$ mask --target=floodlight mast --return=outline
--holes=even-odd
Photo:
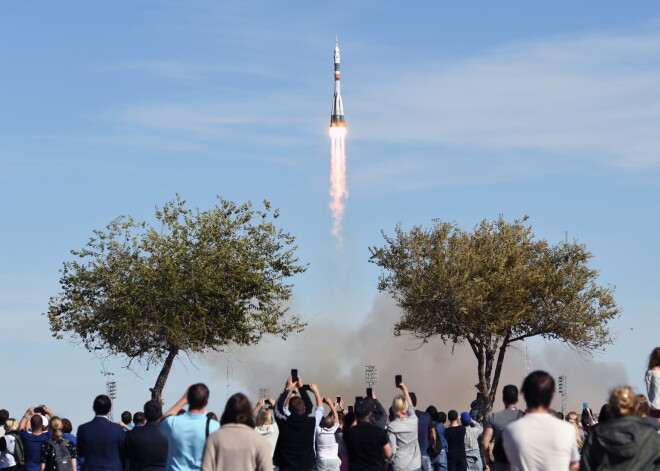
[[[376,365],[369,364],[365,364],[365,382],[369,388],[373,388],[377,384],[378,378],[378,371]]]

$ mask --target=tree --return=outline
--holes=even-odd
[[[589,354],[612,341],[606,322],[620,314],[611,289],[596,285],[598,272],[587,265],[592,256],[581,243],[565,241],[552,246],[545,240],[535,240],[531,227],[525,225],[526,218],[508,224],[501,217],[495,222],[481,221],[472,232],[465,232],[455,225],[437,220],[430,230],[417,226],[406,232],[398,225],[392,238],[383,233],[386,243],[384,247],[370,247],[370,261],[385,270],[379,277],[378,290],[390,293],[403,311],[400,319],[394,326],[395,335],[410,334],[426,343],[434,337],[452,345],[468,342],[477,360],[478,380],[477,389],[483,399],[481,408],[485,418],[491,413],[506,352],[513,343],[535,336],[563,341],[576,350]]]
[[[279,216],[265,200],[263,210],[255,210],[249,202],[240,206],[218,197],[219,203],[207,211],[187,209],[178,194],[175,199],[156,209],[157,228],[123,215],[111,222],[105,230],[96,230],[83,249],[70,252],[78,258],[64,263],[60,281],[62,292],[50,300],[48,316],[53,337],[61,338],[67,332],[89,351],[103,350],[112,355],[125,355],[129,366],[135,360],[147,367],[163,365],[152,390],[152,399],[162,400],[162,392],[174,360],[179,353],[196,354],[211,350],[219,351],[229,344],[250,345],[258,342],[264,334],[285,335],[305,328],[298,316],[290,316],[282,304],[291,297],[292,286],[284,283],[286,279],[306,270],[294,255],[294,237],[277,228],[272,221]]]

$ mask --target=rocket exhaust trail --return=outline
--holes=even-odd
[[[344,116],[343,105],[340,90],[340,53],[338,45],[338,39],[334,50],[334,65],[335,71],[334,94],[331,115],[330,131],[331,143],[331,155],[330,192],[331,200],[329,205],[332,213],[333,221],[332,233],[341,240],[341,234],[343,215],[345,207],[345,201],[348,197],[348,191],[346,181],[346,155],[345,146],[346,126]]]

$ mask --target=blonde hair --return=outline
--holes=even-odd
[[[54,439],[58,440],[62,439],[63,435],[63,434],[62,430],[63,426],[62,420],[58,417],[52,417],[49,423],[53,436]]]
[[[268,425],[272,424],[272,415],[269,409],[262,407],[257,414],[256,423],[257,426]]]
[[[613,389],[610,395],[609,403],[612,413],[615,417],[628,416],[633,414],[637,400],[635,394],[632,388],[628,386],[622,386]]]
[[[402,418],[404,414],[408,408],[407,401],[403,395],[398,395],[394,398],[392,406],[393,414],[397,417]]]
[[[581,449],[583,445],[583,442],[578,424],[578,416],[576,412],[572,411],[566,415],[566,421],[574,426],[576,436],[576,440],[578,449]]]
[[[6,432],[11,432],[15,430],[17,430],[19,424],[18,423],[16,419],[10,418],[5,421],[5,423],[4,427]]]

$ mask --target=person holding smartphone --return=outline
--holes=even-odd
[[[316,428],[324,415],[323,401],[316,385],[312,384],[303,388],[303,383],[300,376],[295,383],[291,375],[286,380],[285,388],[278,398],[274,412],[279,433],[273,458],[274,465],[284,470],[293,470],[310,471],[315,468],[316,460],[314,442]],[[284,404],[290,393],[296,386],[301,393],[289,401],[289,409],[290,415],[286,416],[284,412]],[[316,401],[316,408],[312,417],[308,416],[312,409],[312,404],[306,391],[307,389],[314,394]]]
[[[418,418],[407,388],[404,383],[400,382],[397,387],[404,393],[396,396],[393,401],[392,408],[395,419],[388,424],[388,437],[393,456],[391,461],[393,471],[413,471],[421,469],[421,454],[418,439]]]

